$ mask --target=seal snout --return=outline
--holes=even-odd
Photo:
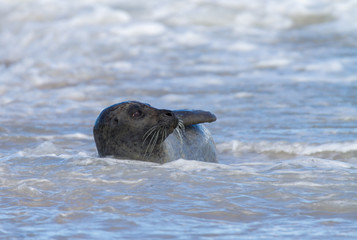
[[[160,117],[168,128],[169,126],[172,130],[176,128],[178,124],[179,120],[178,119],[174,113],[173,111],[167,110],[165,109],[160,111]]]

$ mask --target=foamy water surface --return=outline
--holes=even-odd
[[[0,0],[0,239],[293,239],[357,239],[357,24],[356,20],[357,2],[352,0],[282,1],[185,0],[181,1],[156,0],[152,1],[80,0],[74,1],[33,0],[24,1]],[[109,105],[126,100],[136,100],[149,103],[154,107],[170,109],[202,109],[214,112],[219,120],[207,125],[216,141],[219,164],[214,164],[182,159],[162,165],[128,160],[98,158],[92,135],[92,127],[100,111]]]

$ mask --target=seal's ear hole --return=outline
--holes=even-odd
[[[115,124],[119,124],[119,122],[118,118],[114,118],[114,122]]]

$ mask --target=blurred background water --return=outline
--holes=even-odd
[[[229,239],[357,239],[357,59],[357,2],[353,0],[280,1],[276,0],[184,0],[180,1],[158,0],[147,1],[97,0],[58,1],[50,0],[0,0],[0,239],[7,239]],[[92,135],[94,121],[102,109],[112,104],[127,100],[136,100],[149,103],[154,107],[172,109],[204,109],[215,113],[218,119],[215,123],[207,124],[217,144],[219,165],[181,159],[164,165],[106,158],[98,159]]]

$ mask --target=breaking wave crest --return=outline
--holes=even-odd
[[[292,143],[280,141],[278,142],[270,142],[266,141],[258,142],[254,142],[250,143],[234,140],[229,142],[223,143],[217,145],[218,150],[223,153],[229,153],[238,154],[250,152],[255,153],[270,154],[268,153],[279,154],[302,155],[335,154],[349,154],[353,157],[357,157],[357,141],[344,142],[328,143],[319,144],[299,143]]]

